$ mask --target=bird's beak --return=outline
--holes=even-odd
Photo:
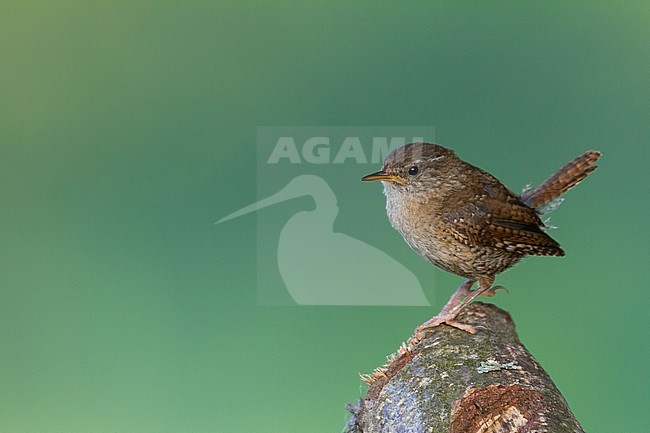
[[[379,172],[372,173],[361,178],[362,181],[372,181],[377,180],[388,181],[400,184],[405,184],[406,180],[398,176],[388,174],[382,171],[377,171]]]

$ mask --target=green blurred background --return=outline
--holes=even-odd
[[[531,258],[497,280],[511,290],[491,300],[512,313],[524,343],[551,375],[585,429],[591,432],[646,432],[650,423],[648,384],[648,144],[650,137],[650,7],[647,2],[419,2],[407,5],[390,2],[18,2],[0,2],[0,195],[1,199],[0,346],[0,432],[338,432],[345,426],[344,404],[363,393],[357,373],[372,369],[443,302],[461,280],[422,262],[387,224],[380,187],[351,180],[339,197],[338,231],[351,233],[390,252],[422,278],[435,279],[434,308],[266,307],[256,306],[256,217],[252,215],[215,227],[215,220],[256,200],[256,128],[261,125],[434,125],[437,140],[517,189],[530,181],[538,181],[586,148],[603,150],[601,168],[574,192],[552,218],[560,228],[552,233],[568,251],[565,259]],[[270,210],[288,215],[310,204],[304,199]],[[377,168],[369,163],[358,175]]]

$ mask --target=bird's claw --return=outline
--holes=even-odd
[[[492,297],[496,295],[496,291],[499,290],[503,290],[507,293],[509,293],[509,290],[503,286],[497,285],[499,286],[493,286],[486,290],[482,293],[482,296],[488,297]]]
[[[438,326],[442,324],[446,324],[471,334],[475,334],[478,330],[474,326],[456,321],[454,317],[444,316],[439,315],[424,323],[417,327],[415,331],[414,330],[414,335],[417,341],[421,341],[425,337],[427,329],[433,328]]]
[[[478,330],[474,326],[467,324],[461,323],[454,320],[444,322],[450,326],[451,326],[471,334],[476,334]]]

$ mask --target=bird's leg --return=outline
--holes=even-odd
[[[469,291],[474,281],[469,280],[459,287],[439,314],[417,327],[415,333],[416,339],[421,340],[424,336],[424,332],[426,329],[438,326],[444,323],[473,334],[477,332],[473,326],[455,321],[456,317],[462,309],[476,298],[490,291],[495,277],[489,276],[485,276],[478,279],[478,286],[477,290]],[[464,299],[460,300],[462,295],[466,295]],[[494,291],[501,287],[494,287]],[[495,294],[492,290],[491,295]]]
[[[454,317],[466,306],[476,298],[487,293],[491,293],[487,296],[493,296],[495,292],[493,292],[502,286],[498,286],[492,289],[492,284],[494,281],[494,276],[483,276],[478,278],[478,288],[473,291],[453,308],[452,308],[451,312],[454,313]]]
[[[424,332],[426,329],[438,326],[443,323],[447,323],[451,326],[457,327],[471,333],[477,332],[470,326],[453,321],[458,312],[452,313],[457,305],[462,301],[462,296],[469,297],[472,293],[471,288],[475,281],[470,279],[459,286],[456,291],[442,309],[439,314],[418,326],[415,331],[415,336],[417,340],[421,340],[424,336]]]
[[[468,296],[471,292],[471,288],[475,281],[470,279],[461,284],[450,298],[441,311],[443,314],[449,311],[462,300],[463,296]]]

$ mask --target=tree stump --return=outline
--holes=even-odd
[[[459,322],[472,324],[479,332],[472,334],[444,325],[431,329],[421,341],[412,338],[388,359],[388,363],[371,374],[361,377],[370,385],[365,397],[356,404],[348,404],[348,408],[353,414],[347,425],[347,433],[566,433],[584,433],[561,394],[548,375],[519,341],[513,321],[508,313],[490,304],[475,302],[467,307],[459,316]]]

